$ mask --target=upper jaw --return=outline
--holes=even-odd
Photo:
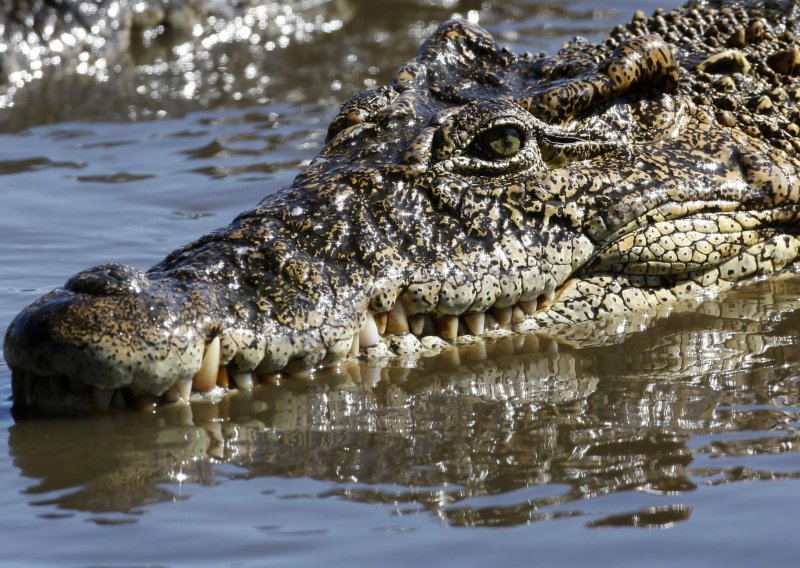
[[[73,378],[98,388],[111,389],[129,387],[143,393],[161,394],[177,381],[184,380],[199,369],[206,337],[195,325],[195,317],[189,317],[182,298],[158,292],[159,285],[153,285],[147,292],[99,297],[62,288],[45,295],[21,312],[12,322],[7,331],[4,346],[5,357],[10,367],[39,376],[57,376]]]

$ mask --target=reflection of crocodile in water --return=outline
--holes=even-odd
[[[247,389],[256,377],[298,373],[335,363],[360,352],[368,357],[415,356],[441,350],[446,340],[519,331],[537,331],[617,313],[650,309],[785,267],[797,259],[798,182],[800,50],[795,41],[800,11],[793,1],[736,5],[696,4],[648,18],[640,14],[598,46],[576,39],[553,57],[511,54],[478,27],[459,21],[444,24],[393,77],[391,85],[354,96],[333,120],[323,152],[286,189],[270,196],[227,226],[177,251],[147,272],[111,264],[88,269],[28,307],[11,323],[5,342],[16,405],[52,407],[91,401],[97,406],[155,395],[174,400],[231,383]]]

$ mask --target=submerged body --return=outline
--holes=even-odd
[[[796,261],[800,188],[797,168],[800,52],[794,39],[799,7],[787,1],[768,5],[694,6],[635,20],[598,46],[576,40],[554,57],[514,55],[496,44],[483,30],[462,21],[445,24],[393,78],[392,85],[355,96],[332,122],[323,152],[292,183],[225,227],[177,251],[146,272],[113,264],[88,269],[25,309],[9,327],[4,350],[13,372],[15,406],[52,408],[87,403],[103,408],[117,392],[179,399],[221,384],[250,385],[253,376],[296,372],[336,363],[361,351],[377,357],[433,351],[462,334],[481,336],[499,327],[532,332],[631,310],[644,310],[757,275],[775,272]]]

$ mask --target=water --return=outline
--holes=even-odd
[[[501,562],[610,566],[795,565],[794,530],[800,506],[798,296],[800,281],[791,277],[757,284],[678,311],[618,345],[561,347],[531,338],[505,340],[428,361],[419,369],[389,369],[359,382],[343,375],[279,386],[264,385],[221,402],[140,414],[18,422],[11,419],[9,370],[0,362],[0,566],[207,566],[410,565],[482,565]],[[3,198],[0,229],[0,333],[22,307],[84,267],[112,260],[147,268],[176,247],[226,222],[284,184],[321,146],[327,122],[348,94],[386,78],[433,26],[457,12],[477,19],[516,50],[551,51],[576,33],[594,38],[639,7],[650,13],[654,4],[621,2],[609,9],[581,1],[559,6],[432,2],[391,3],[392,10],[361,2],[317,3],[295,14],[309,21],[341,23],[296,35],[267,58],[252,50],[237,52],[243,79],[226,92],[195,62],[199,75],[154,84],[153,60],[117,70],[131,89],[77,75],[44,80],[14,94],[0,137],[0,178]],[[265,84],[246,77],[249,64],[271,77]],[[639,325],[632,321],[602,322],[605,326]]]

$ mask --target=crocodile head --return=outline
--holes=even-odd
[[[175,252],[147,272],[112,264],[88,269],[26,308],[11,324],[5,339],[5,356],[13,372],[13,392],[17,408],[116,403],[149,396],[174,400],[234,382],[244,389],[258,376],[296,373],[334,364],[362,351],[386,355],[416,353],[463,334],[480,336],[498,328],[531,331],[623,312],[644,310],[785,267],[797,258],[798,174],[790,128],[776,104],[759,115],[747,102],[779,88],[793,98],[794,68],[776,69],[773,59],[785,13],[753,15],[701,7],[634,21],[597,46],[577,39],[553,57],[512,54],[478,27],[461,21],[445,23],[393,77],[390,85],[354,96],[333,120],[321,153],[292,183],[221,229]],[[748,30],[738,51],[719,47],[722,33],[737,37],[741,25]],[[758,128],[762,114],[779,125],[770,131]],[[732,101],[733,110],[719,103],[719,92]]]

